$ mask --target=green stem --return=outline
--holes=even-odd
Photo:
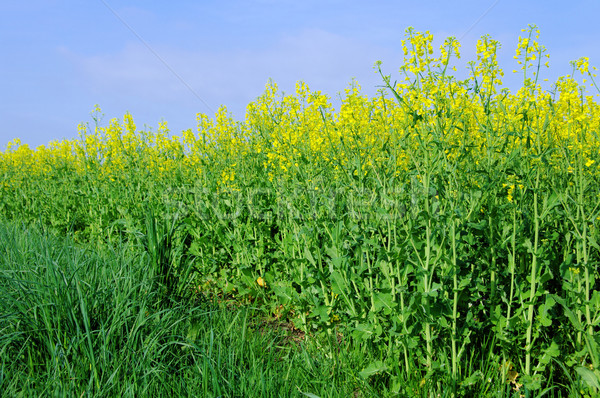
[[[511,242],[511,254],[509,258],[510,273],[511,277],[510,292],[508,299],[507,307],[506,324],[507,329],[509,325],[509,321],[511,317],[511,312],[512,300],[514,295],[515,275],[516,251],[516,207],[513,210],[513,222]]]
[[[532,334],[534,318],[534,309],[536,289],[537,260],[539,237],[539,222],[538,199],[539,175],[539,171],[538,169],[533,197],[534,213],[534,242],[532,258],[532,264],[530,280],[530,290],[528,316],[528,325],[526,339],[526,358],[525,371],[526,375],[531,375],[531,362],[532,340]]]
[[[457,339],[457,329],[458,307],[458,272],[456,248],[456,239],[455,235],[456,229],[455,225],[456,223],[454,219],[452,219],[451,227],[452,251],[453,282],[453,310],[452,335],[451,339],[452,347],[452,376],[453,380],[456,380],[458,372]]]
[[[404,294],[401,290],[400,295],[400,306],[402,317],[402,330],[404,335],[408,337],[408,331],[406,326]],[[405,365],[405,369],[407,377],[410,377],[408,352],[406,344],[403,341],[403,352]],[[406,275],[406,271],[404,271],[404,276],[400,280],[400,286],[406,286],[407,279]],[[399,278],[401,274],[400,269],[400,264],[398,261],[396,264],[397,274]]]
[[[426,205],[425,205],[428,218],[426,228],[426,239],[425,258],[424,269],[425,273],[423,282],[425,298],[425,309],[427,318],[431,314],[430,307],[429,290],[430,292],[430,278],[429,271],[430,273],[431,249],[432,245],[431,238],[431,214],[429,214],[430,209],[429,202],[429,176],[425,176],[425,197]],[[432,338],[431,325],[428,319],[425,323],[425,332],[427,355],[427,366],[430,371],[432,364]]]

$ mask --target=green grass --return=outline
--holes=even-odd
[[[123,244],[97,252],[75,245],[70,239],[60,238],[36,229],[0,223],[0,387],[5,396],[151,396],[259,397],[302,396],[337,397],[386,395],[372,379],[370,383],[358,377],[358,372],[372,359],[370,355],[334,338],[317,340],[307,337],[300,339],[288,329],[268,320],[260,309],[246,306],[230,308],[198,295],[167,302],[159,295],[148,267],[149,257],[138,248]]]

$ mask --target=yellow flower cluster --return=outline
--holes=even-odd
[[[521,70],[523,71],[524,83],[524,87],[528,88],[536,85],[538,80],[540,67],[542,62],[542,58],[546,58],[545,66],[549,68],[549,56],[545,47],[539,44],[538,39],[539,41],[540,32],[538,27],[534,25],[529,25],[528,29],[523,29],[522,32],[528,33],[527,37],[523,37],[519,36],[517,49],[514,57],[521,66]],[[534,80],[527,76],[527,70],[535,66],[537,71],[533,72]],[[535,61],[537,61],[537,66],[535,65]],[[517,72],[515,69],[513,72]]]
[[[293,95],[281,95],[276,84],[269,82],[263,95],[248,105],[244,122],[232,120],[225,107],[220,107],[214,118],[201,114],[197,114],[197,130],[183,130],[181,137],[170,134],[166,122],[160,124],[156,132],[139,130],[129,113],[122,120],[112,119],[106,127],[99,126],[99,106],[94,109],[96,126],[80,125],[78,139],[51,143],[33,150],[18,140],[11,142],[0,156],[0,172],[5,175],[4,184],[16,188],[30,175],[47,175],[52,168],[65,167],[81,175],[94,172],[103,180],[114,181],[137,169],[167,179],[175,172],[182,173],[193,182],[200,175],[217,180],[217,185],[237,189],[249,173],[264,172],[270,182],[297,180],[312,181],[317,175],[332,181],[347,178],[363,179],[372,173],[379,175],[383,170],[397,176],[420,162],[416,149],[438,145],[449,160],[478,164],[489,161],[490,151],[521,151],[523,156],[550,153],[545,160],[555,167],[564,167],[565,162],[572,166],[577,153],[589,173],[598,173],[598,136],[591,133],[600,131],[600,107],[572,76],[561,77],[555,84],[553,94],[542,90],[537,81],[540,63],[547,50],[538,43],[539,29],[531,25],[525,38],[520,36],[515,56],[524,71],[524,87],[515,94],[501,88],[503,72],[497,61],[498,42],[486,35],[477,42],[477,61],[470,63],[471,75],[466,81],[458,81],[447,73],[454,57],[458,58],[460,45],[456,39],[448,38],[440,48],[438,57],[434,53],[431,32],[420,33],[409,27],[402,43],[405,63],[400,70],[406,78],[400,83],[392,83],[390,76],[382,76],[388,89],[370,98],[362,94],[359,85],[353,81],[346,90],[339,111],[335,111],[328,96],[318,91],[311,91],[306,83],[299,82]],[[594,73],[587,58],[579,58],[572,66],[593,82]],[[534,80],[529,78],[526,71],[538,62]],[[250,162],[255,162],[260,167],[251,169]],[[512,192],[515,183],[506,181]],[[381,74],[381,62],[376,64]]]

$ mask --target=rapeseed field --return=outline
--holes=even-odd
[[[0,155],[0,213],[5,220],[42,225],[86,245],[99,248],[130,241],[129,250],[143,249],[164,297],[181,297],[193,293],[256,307],[307,335],[336,337],[377,355],[355,375],[394,396],[596,396],[600,391],[600,298],[598,279],[600,255],[600,108],[597,101],[596,70],[585,57],[572,62],[573,74],[559,78],[548,91],[541,86],[549,55],[539,41],[539,30],[533,25],[522,32],[514,57],[523,85],[515,93],[503,87],[504,72],[496,61],[500,43],[486,35],[477,42],[476,59],[468,63],[469,76],[461,81],[452,76],[462,47],[451,37],[436,51],[431,33],[408,29],[403,43],[404,63],[396,77],[386,74],[387,65],[375,64],[384,86],[374,97],[365,96],[355,81],[345,90],[339,110],[334,109],[330,97],[299,81],[293,94],[281,94],[275,82],[269,82],[261,96],[248,105],[244,121],[233,120],[223,105],[213,117],[198,113],[196,128],[174,134],[164,122],[156,131],[139,130],[130,114],[104,124],[99,106],[92,111],[93,124],[80,124],[78,138],[32,148],[14,139]]]

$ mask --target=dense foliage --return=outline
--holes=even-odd
[[[372,98],[365,97],[354,82],[347,90],[337,113],[326,96],[299,82],[293,95],[280,95],[275,83],[269,83],[264,94],[248,106],[245,121],[234,121],[222,106],[214,119],[199,113],[197,130],[171,136],[165,123],[156,132],[139,130],[129,114],[102,127],[100,108],[94,110],[95,126],[80,125],[80,138],[31,149],[15,140],[0,155],[0,213],[4,218],[38,222],[97,246],[123,239],[144,244],[164,278],[161,287],[178,296],[193,288],[259,305],[310,333],[338,333],[381,353],[381,359],[362,370],[363,377],[384,379],[391,390],[402,391],[400,380],[417,377],[425,391],[440,389],[440,382],[458,392],[488,383],[489,370],[515,391],[565,391],[594,395],[600,387],[600,341],[597,336],[600,313],[598,285],[600,201],[600,107],[573,76],[578,73],[595,87],[594,76],[585,57],[573,62],[574,75],[559,78],[550,92],[543,90],[537,79],[548,55],[532,25],[519,40],[516,55],[524,85],[514,94],[502,86],[503,72],[495,59],[499,43],[486,35],[477,42],[477,59],[469,64],[470,76],[462,82],[450,76],[453,60],[459,56],[459,42],[449,37],[435,56],[430,34],[407,30],[400,84],[383,73],[381,63],[375,64],[386,87]]]

